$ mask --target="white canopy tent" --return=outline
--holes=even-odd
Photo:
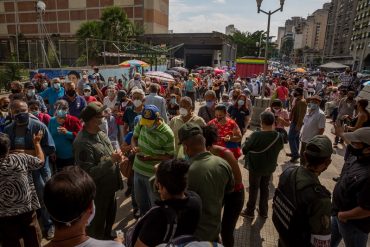
[[[329,62],[331,63],[327,63],[319,66],[320,68],[325,69],[344,69],[349,67],[349,66],[342,64],[334,62]]]

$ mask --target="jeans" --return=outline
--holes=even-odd
[[[296,124],[292,122],[290,126],[288,136],[288,140],[292,156],[293,159],[299,158],[299,146],[300,140],[299,142],[300,131],[297,131],[296,128]]]
[[[41,246],[41,242],[42,238],[39,225],[37,219],[35,211],[29,211],[31,212],[24,213],[19,215],[6,217],[0,217],[0,231],[3,235],[3,240],[2,247],[19,247],[23,246],[30,247],[37,247]]]
[[[53,224],[50,218],[50,216],[45,207],[43,199],[43,195],[45,184],[50,178],[51,176],[50,170],[48,161],[44,163],[46,164],[41,168],[37,170],[32,171],[32,175],[36,191],[41,207],[38,211],[39,216],[40,216],[44,231],[47,232],[49,229]]]
[[[302,166],[306,166],[306,161],[304,153],[306,149],[307,143],[303,142],[301,142],[300,157],[300,165]]]
[[[246,211],[247,215],[254,215],[254,212],[258,194],[258,191],[260,191],[259,206],[259,214],[262,216],[267,216],[268,212],[268,206],[269,188],[269,184],[271,177],[271,175],[266,176],[262,176],[255,174],[254,173],[250,171],[249,174],[249,196],[247,204],[247,208]]]
[[[331,221],[332,225],[331,226],[332,230],[331,237],[331,247],[337,247],[342,239],[342,237],[346,247],[365,247],[367,246],[368,234],[363,232],[360,230],[350,222],[344,223],[339,221],[338,217],[337,216],[333,216]]]
[[[234,230],[241,211],[243,207],[244,201],[244,195],[245,193],[243,188],[241,191],[228,193],[229,194],[225,194],[224,203],[224,210],[222,218],[221,233],[222,241],[224,246],[227,247],[233,247],[234,245]]]
[[[152,188],[152,185],[150,184],[149,177],[140,174],[136,172],[134,172],[134,188],[135,198],[137,203],[140,210],[141,215],[143,215],[148,211],[150,210],[154,203],[154,196]]]

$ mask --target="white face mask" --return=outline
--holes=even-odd
[[[135,107],[138,107],[142,105],[142,101],[140,100],[134,100],[133,103]]]
[[[184,108],[180,108],[179,111],[180,115],[184,117],[188,115],[188,110]]]
[[[93,202],[93,211],[91,215],[89,217],[87,223],[87,225],[88,227],[94,218],[95,216],[95,209],[96,211],[95,206],[94,200]]]
[[[91,96],[91,92],[84,92],[84,96],[88,97]]]
[[[27,96],[31,97],[35,95],[35,90],[33,89],[27,91]]]

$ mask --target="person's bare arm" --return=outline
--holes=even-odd
[[[39,133],[33,135],[33,141],[35,149],[34,151],[35,153],[34,157],[35,156],[41,160],[43,162],[45,161],[45,157],[40,143],[42,138],[44,134],[41,130],[37,132]]]
[[[338,213],[338,217],[340,221],[345,222],[348,220],[360,219],[364,219],[365,218],[370,217],[370,210],[364,209],[360,207],[357,207],[350,210],[341,212]]]
[[[352,131],[354,131],[362,127],[363,124],[367,121],[367,117],[364,115],[359,115],[355,125],[354,127],[349,126],[348,125],[347,130]]]
[[[234,176],[235,182],[235,184],[241,184],[242,182],[242,177],[239,165],[238,166],[238,162],[235,158],[232,152],[228,151],[224,153],[223,159],[226,161],[227,161],[231,168]]]

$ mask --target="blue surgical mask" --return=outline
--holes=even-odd
[[[309,109],[314,110],[318,109],[319,105],[318,107],[318,104],[313,103],[309,103],[308,106]]]
[[[59,90],[60,88],[60,83],[54,83],[53,86],[55,90]]]
[[[238,104],[239,106],[243,106],[245,103],[245,101],[243,100],[238,100]]]
[[[207,101],[206,104],[207,107],[210,108],[214,106],[214,101]]]
[[[64,118],[62,117],[66,117],[66,116],[68,112],[69,111],[63,110],[57,110],[56,112],[56,116],[59,117]]]
[[[174,98],[173,97],[170,101],[171,104],[176,104],[176,99]]]

